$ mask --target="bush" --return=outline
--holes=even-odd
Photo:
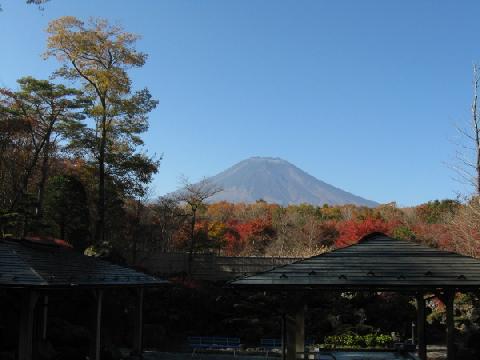
[[[385,348],[393,344],[393,340],[392,336],[384,334],[371,333],[364,335],[360,335],[353,333],[344,333],[346,334],[330,336],[325,337],[324,346],[326,348],[332,349],[339,348]]]

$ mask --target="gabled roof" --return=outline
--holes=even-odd
[[[131,269],[115,265],[97,258],[86,256],[76,252],[69,247],[36,243],[26,240],[0,240],[0,287],[38,287],[47,288],[81,286],[85,287],[136,286],[155,286],[165,284],[169,282]]]
[[[230,283],[235,286],[273,287],[329,288],[346,289],[372,289],[376,290],[403,289],[476,288],[480,287],[480,260],[454,253],[431,248],[408,241],[395,239],[379,233],[374,233],[362,239],[359,243],[293,263],[251,276],[239,279]]]

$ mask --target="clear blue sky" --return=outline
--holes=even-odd
[[[445,163],[452,158],[455,148],[451,141],[455,135],[454,122],[468,122],[471,97],[471,65],[480,60],[479,1],[403,1],[367,0],[333,1],[173,0],[167,1],[51,0],[41,12],[19,0],[0,0],[4,10],[0,15],[1,50],[0,63],[0,86],[14,86],[17,78],[26,75],[46,78],[58,64],[42,60],[46,37],[44,30],[49,20],[65,15],[73,15],[84,19],[95,15],[119,22],[128,30],[143,35],[137,47],[150,55],[146,66],[132,74],[136,88],[147,86],[161,103],[151,115],[151,127],[145,138],[148,151],[165,156],[153,186],[158,195],[177,188],[179,174],[185,174],[193,180],[214,174],[250,156],[276,156],[286,159],[318,178],[361,196],[381,202],[397,201],[401,205],[412,205],[434,199],[455,197],[457,191],[465,192],[465,187],[452,179],[454,175]]]

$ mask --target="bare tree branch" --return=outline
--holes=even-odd
[[[459,135],[459,140],[456,142],[457,150],[455,154],[455,164],[449,166],[464,181],[460,181],[472,185],[474,189],[475,195],[480,195],[480,119],[478,111],[478,91],[480,80],[478,65],[474,63],[473,68],[473,74],[472,85],[473,95],[471,107],[471,116],[470,125],[467,129],[461,126],[455,125],[455,129]]]

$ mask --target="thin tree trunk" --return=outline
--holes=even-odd
[[[189,277],[191,276],[192,272],[193,261],[193,257],[195,242],[195,233],[194,233],[196,221],[196,207],[192,207],[192,215],[191,228],[191,232],[190,247],[188,257],[188,273]]]
[[[10,209],[12,212],[18,204],[22,200],[25,193],[27,192],[30,179],[37,165],[40,155],[42,151],[46,151],[48,156],[49,149],[44,150],[46,146],[50,147],[50,139],[56,119],[55,117],[52,117],[45,131],[45,134],[41,141],[36,145],[34,140],[33,143],[35,148],[32,159],[30,163],[26,168],[21,182],[21,187],[17,191],[13,202]],[[32,133],[32,139],[35,137]]]
[[[44,150],[43,155],[43,160],[42,164],[41,177],[39,185],[37,203],[37,208],[36,215],[39,220],[43,217],[43,209],[44,199],[45,187],[48,176],[49,165],[50,147],[51,145],[50,140],[47,140]]]
[[[17,190],[14,200],[11,205],[10,211],[13,211],[19,203],[23,200],[23,196],[27,191],[30,180],[37,163],[41,150],[43,146],[39,149],[35,149],[32,160],[25,170],[21,181],[20,182],[20,186]]]
[[[472,124],[474,132],[475,142],[476,160],[475,167],[476,173],[475,186],[476,194],[480,196],[480,134],[478,114],[477,105],[477,101],[478,97],[477,94],[479,82],[479,79],[477,66],[476,63],[473,67],[473,91],[474,93],[472,105]]]

